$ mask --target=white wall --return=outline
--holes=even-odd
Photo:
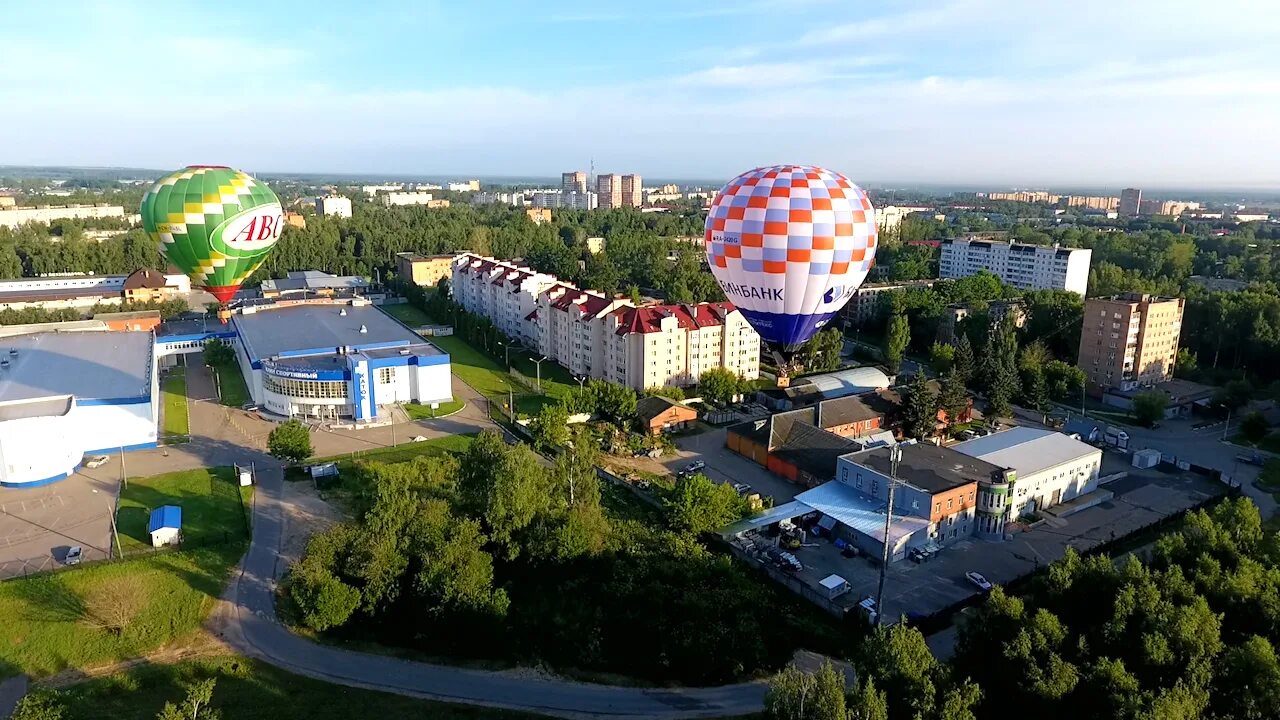
[[[1058,503],[1074,499],[1096,489],[1102,455],[1100,450],[1083,458],[1025,476],[1019,475],[1014,485],[1009,520],[1017,519],[1024,511],[1030,502],[1043,499],[1044,504],[1038,505],[1037,510],[1054,506],[1053,497],[1055,490],[1062,490]]]
[[[408,370],[412,371],[416,367],[416,387],[412,388],[412,399],[417,402],[423,404],[434,402],[446,402],[453,399],[451,381],[450,364],[417,366],[408,366]]]
[[[158,405],[154,401],[125,405],[73,405],[63,415],[47,415],[0,422],[0,483],[19,484],[38,481],[73,472],[85,454],[92,452],[110,452],[118,448],[156,443]]]

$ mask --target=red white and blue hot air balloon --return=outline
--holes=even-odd
[[[728,297],[772,349],[787,358],[832,319],[864,281],[872,265],[877,245],[876,213],[865,192],[841,173],[805,165],[779,165],[754,169],[731,180],[714,198],[705,224],[705,247],[710,269]]]

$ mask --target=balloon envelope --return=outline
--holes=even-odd
[[[224,166],[190,166],[158,180],[144,196],[140,210],[144,227],[168,262],[187,274],[195,284],[206,289],[222,303],[228,302],[242,283],[262,264],[281,233],[284,214],[278,198],[266,185],[239,171]]]
[[[864,280],[873,262],[878,237],[875,212],[864,191],[841,174],[817,167],[798,165],[761,167],[736,177],[721,189],[712,202],[705,226],[705,247],[710,269],[728,297],[767,343],[785,355],[793,352],[825,325],[847,302]]]

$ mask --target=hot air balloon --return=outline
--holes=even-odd
[[[240,171],[223,166],[196,165],[184,168],[157,181],[142,198],[141,215],[145,228],[165,258],[225,305],[231,300],[240,286],[263,262],[280,235],[285,216],[278,198],[265,184]]]
[[[785,368],[796,351],[835,316],[863,282],[873,262],[877,241],[876,214],[865,192],[842,174],[813,166],[779,165],[754,169],[733,179],[718,192],[710,207],[705,227],[705,248],[710,269],[727,296],[742,313]]]

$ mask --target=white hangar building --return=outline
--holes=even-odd
[[[236,335],[232,343],[254,402],[275,415],[369,422],[384,414],[387,405],[412,401],[423,404],[451,401],[452,392],[449,356],[362,298],[334,300],[285,301],[244,305],[232,317]]]
[[[159,397],[153,336],[151,332],[125,331],[121,332],[43,332],[0,338],[0,487],[30,487],[57,481],[72,473],[85,455],[156,446]]]

